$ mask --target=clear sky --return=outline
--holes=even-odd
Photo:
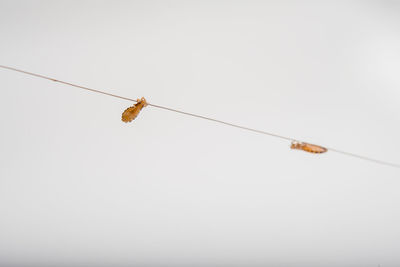
[[[330,152],[321,155],[289,150],[289,142],[149,107],[145,108],[137,119],[129,124],[121,123],[121,112],[133,103],[0,69],[0,266],[270,266],[400,266],[400,170]],[[4,1],[0,2],[0,64],[15,67],[132,98],[146,97],[149,102],[183,110],[393,162],[400,163],[400,4],[395,1],[54,1]]]

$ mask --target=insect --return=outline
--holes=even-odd
[[[148,106],[147,105],[146,99],[143,97],[141,99],[137,99],[137,103],[134,105],[126,109],[122,114],[122,121],[128,123],[126,122],[130,122],[135,119],[143,108],[144,107]]]
[[[324,148],[324,147],[312,144],[305,143],[303,142],[293,141],[290,148],[292,149],[296,149],[305,151],[311,153],[323,153],[327,152],[327,148]]]

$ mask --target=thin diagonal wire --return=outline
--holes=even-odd
[[[59,80],[49,77],[26,71],[6,66],[0,65],[0,67],[6,69],[34,76],[45,79],[60,83],[74,87],[79,88],[90,91],[106,95],[122,99],[131,101],[138,102],[134,99],[133,99],[117,95],[98,90],[82,86],[63,81]]]
[[[149,106],[153,106],[154,107],[179,113],[186,115],[195,117],[215,122],[234,127],[254,132],[271,136],[279,138],[286,140],[292,141],[295,139],[287,137],[268,132],[238,125],[215,119],[195,114],[182,111],[162,106],[149,103],[148,104]]]
[[[348,156],[357,158],[380,164],[389,166],[397,168],[400,168],[400,164],[397,164],[384,161],[368,157],[361,155],[356,154],[340,150],[333,148],[325,147],[329,150],[327,151],[330,151],[342,154]]]
[[[245,130],[278,138],[290,141],[298,141],[297,139],[284,136],[264,131],[243,126],[223,121],[208,117],[174,109],[167,107],[149,103],[146,103],[150,106],[182,114],[206,120],[211,121],[233,127]],[[0,68],[6,69],[37,77],[60,83],[82,89],[122,99],[130,101],[137,102],[137,100],[113,94],[95,89],[90,88],[83,86],[78,85],[63,81],[57,79],[42,75],[2,65],[0,65]],[[333,148],[325,147],[330,151],[357,158],[376,163],[397,168],[400,168],[400,164],[397,164],[384,161],[344,151]]]
[[[147,103],[147,105],[166,110],[179,113],[186,115],[195,117],[211,121],[242,129],[254,132],[271,136],[291,141],[295,139],[263,131],[242,126],[230,123],[215,119],[199,115],[178,110],[158,105]],[[37,77],[60,83],[78,88],[110,96],[130,101],[137,102],[137,100],[109,93],[95,89],[90,88],[78,85],[63,81],[50,77],[30,72],[21,70],[14,68],[6,66],[0,65],[0,67],[6,69]]]

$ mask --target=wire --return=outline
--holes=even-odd
[[[242,126],[230,123],[215,119],[195,114],[182,111],[162,106],[156,105],[149,103],[147,104],[150,106],[156,107],[158,108],[168,110],[174,112],[180,113],[186,115],[195,117],[215,122],[245,130],[251,131],[257,133],[271,136],[291,141],[295,140],[292,138],[287,137],[267,132],[255,129]]]
[[[340,150],[333,148],[325,147],[330,151],[353,157],[365,160],[376,163],[393,167],[398,168],[400,168],[400,164],[397,164],[384,161],[367,157],[365,156],[352,153]]]
[[[231,123],[208,117],[187,112],[171,108],[150,103],[147,103],[147,105],[157,108],[166,110],[202,119],[211,121],[233,127],[245,130],[278,138],[290,141],[298,141],[297,139],[284,136],[264,131],[243,126]],[[70,83],[46,76],[10,67],[2,65],[0,65],[0,68],[6,69],[17,72],[41,78],[60,83],[74,87],[109,96],[126,100],[130,101],[137,102],[137,100],[113,94],[95,89],[90,88]],[[357,158],[376,163],[397,168],[400,168],[400,164],[397,164],[384,161],[344,151],[333,148],[326,147],[328,150],[348,156]]]
[[[102,91],[78,85],[63,81],[59,80],[49,77],[26,71],[21,70],[14,68],[6,66],[0,65],[0,67],[6,69],[34,76],[45,79],[60,83],[74,87],[102,94],[118,98],[131,101],[137,102],[136,100],[129,98],[120,96]]]

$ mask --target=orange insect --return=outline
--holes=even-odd
[[[303,142],[293,141],[290,148],[292,149],[296,149],[301,150],[312,153],[324,153],[328,151],[328,149],[321,146],[316,145],[312,144],[305,143]]]
[[[122,114],[122,121],[128,123],[126,122],[130,122],[135,119],[143,108],[147,106],[147,103],[144,97],[140,98],[142,99],[137,99],[137,103],[131,107],[127,108]]]

